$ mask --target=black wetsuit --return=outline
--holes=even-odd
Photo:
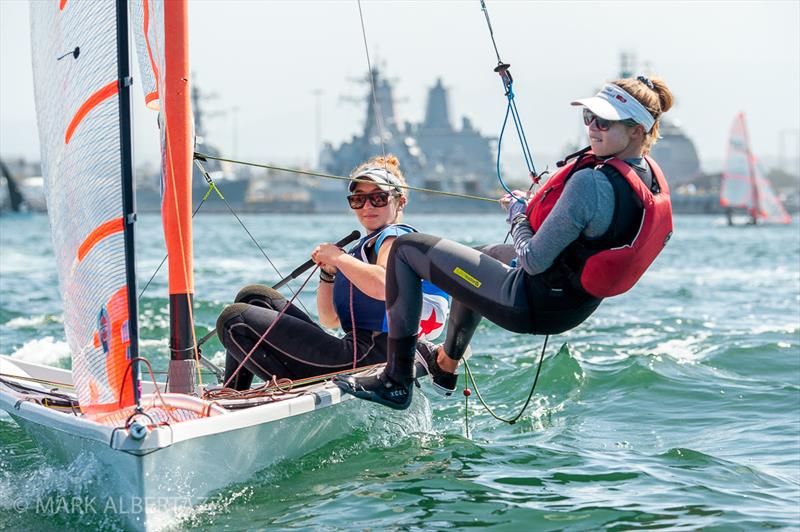
[[[557,334],[573,328],[587,319],[603,301],[586,292],[574,279],[576,265],[570,264],[571,248],[564,250],[549,268],[537,274],[527,273],[523,267],[509,265],[518,255],[513,245],[492,245],[479,250],[431,235],[415,233],[399,237],[394,244],[387,262],[386,301],[390,335],[388,339],[390,355],[385,373],[375,377],[343,377],[336,382],[346,392],[396,408],[407,408],[410,403],[414,366],[414,336],[420,317],[421,280],[425,279],[435,284],[452,297],[450,315],[444,349],[449,357],[456,360],[461,359],[479,323],[483,317],[512,332],[535,334]],[[615,206],[612,223],[605,235],[590,242],[607,249],[622,243],[606,240],[619,234],[627,235],[641,217],[642,207],[632,199],[626,199]]]
[[[419,320],[419,291],[415,289],[421,277],[431,281],[452,296],[450,316],[444,350],[452,359],[461,359],[480,321],[484,317],[511,332],[537,334],[556,334],[577,326],[596,310],[601,300],[567,284],[556,287],[550,286],[546,274],[531,276],[521,268],[508,266],[516,256],[513,245],[492,245],[479,250],[434,236],[416,233],[398,238],[392,249],[387,268],[386,300],[392,335],[399,339],[415,334],[412,324]]]
[[[277,291],[263,285],[251,285],[241,289],[233,304],[224,309],[217,321],[217,334],[226,350],[225,381],[229,380],[247,355],[285,307],[289,305],[284,314],[238,372],[229,386],[238,390],[250,388],[254,374],[267,381],[273,377],[299,379],[386,362],[387,356],[386,309],[384,302],[371,298],[362,292],[340,273],[336,277],[333,296],[334,306],[345,334],[342,339],[330,334],[297,307],[290,303]],[[377,263],[378,249],[385,238],[415,231],[412,227],[400,224],[394,224],[375,231],[360,240],[349,253],[360,260],[373,264]],[[434,305],[443,327],[447,312],[447,301],[436,287],[428,287],[426,291],[430,311]],[[355,323],[351,323],[350,302],[353,301],[353,316]],[[418,319],[414,335],[420,326]],[[354,336],[356,344],[355,355],[353,347]]]
[[[217,322],[217,333],[226,351],[225,378],[226,383],[245,357],[287,304],[289,308],[241,369],[229,386],[238,390],[250,388],[254,374],[268,381],[273,375],[279,378],[299,379],[348,369],[354,366],[353,335],[351,330],[342,338],[331,335],[301,310],[289,302],[277,291],[261,285],[251,285],[242,289],[237,296],[234,304],[227,307],[220,315]],[[385,362],[387,355],[386,332],[356,329],[356,366],[364,366]]]

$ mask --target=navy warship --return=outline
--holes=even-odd
[[[502,191],[497,187],[495,161],[496,138],[485,136],[474,128],[468,117],[462,117],[459,130],[453,127],[450,116],[447,91],[440,79],[429,89],[424,121],[415,125],[407,121],[401,124],[395,113],[393,87],[389,79],[382,77],[379,68],[374,68],[371,82],[367,76],[363,81],[375,87],[375,96],[368,90],[365,96],[366,114],[362,132],[335,148],[331,143],[325,143],[320,156],[320,168],[327,173],[346,176],[361,162],[383,151],[394,154],[399,158],[405,176],[410,186],[484,197],[500,197]],[[424,192],[412,192],[408,210],[413,213],[472,212],[490,212],[498,209],[497,203],[459,198]],[[341,212],[345,207],[343,200],[346,183],[319,183],[313,191],[314,212]]]

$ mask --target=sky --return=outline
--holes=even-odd
[[[643,73],[660,75],[672,89],[677,103],[667,116],[680,125],[696,144],[704,171],[720,170],[729,129],[736,112],[745,111],[754,151],[764,159],[776,159],[782,150],[789,158],[798,158],[800,138],[800,0],[766,2],[674,1],[537,2],[486,0],[500,57],[512,65],[518,107],[537,166],[552,165],[568,144],[586,138],[578,112],[568,102],[594,93],[603,83],[618,76],[620,52],[627,51],[636,54]],[[362,129],[365,110],[362,102],[369,88],[353,80],[365,76],[367,63],[357,1],[234,1],[201,0],[190,2],[190,48],[193,82],[213,98],[204,103],[209,112],[206,140],[230,156],[282,164],[314,164],[318,138],[338,145]],[[458,128],[464,115],[485,135],[498,135],[506,104],[499,78],[492,70],[497,61],[479,1],[361,1],[370,56],[395,83],[396,109],[399,121],[422,121],[427,92],[439,77],[449,91],[451,120]],[[0,0],[0,156],[38,159],[27,1]],[[137,163],[157,160],[158,148],[154,117],[144,107],[140,88],[135,98],[135,152]],[[503,166],[525,172],[518,148],[506,139]]]

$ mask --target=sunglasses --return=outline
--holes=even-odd
[[[587,108],[583,108],[583,120],[585,125],[589,127],[593,120],[598,130],[603,131],[607,131],[616,123],[621,123],[627,126],[636,126],[638,123],[631,119],[617,120],[610,120],[599,117]]]
[[[371,206],[377,208],[384,207],[388,204],[390,196],[395,196],[398,194],[387,191],[375,191],[367,194],[359,193],[346,196],[350,207],[350,208],[355,210],[363,208],[368,199],[371,205]]]

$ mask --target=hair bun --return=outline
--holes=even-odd
[[[659,78],[651,78],[650,82],[654,85],[653,90],[658,94],[660,105],[660,110],[662,114],[668,111],[674,105],[674,96],[663,80]]]
[[[395,155],[391,154],[387,154],[386,156],[377,156],[370,160],[379,166],[390,166],[399,169],[400,164],[398,159]]]

